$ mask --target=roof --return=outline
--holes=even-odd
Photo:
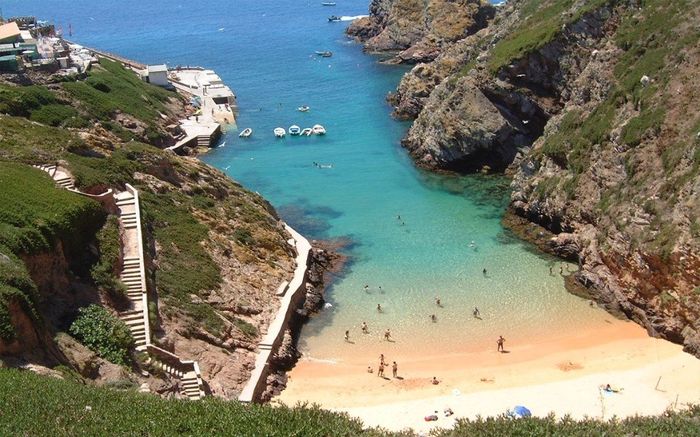
[[[0,26],[0,40],[3,40],[15,37],[16,39],[20,34],[20,30],[16,22],[11,22]]]
[[[147,68],[148,73],[163,72],[167,72],[167,68],[166,64],[162,64],[158,65],[149,65]]]

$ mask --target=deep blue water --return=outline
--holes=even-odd
[[[310,238],[348,238],[352,243],[348,268],[327,294],[331,307],[305,327],[302,345],[309,356],[350,360],[352,355],[339,340],[346,328],[356,332],[363,319],[377,332],[389,326],[407,355],[420,343],[423,352],[478,347],[501,331],[511,338],[585,324],[592,319],[586,304],[564,292],[562,277],[548,274],[551,261],[539,256],[504,232],[499,222],[508,198],[507,181],[493,177],[441,177],[418,171],[398,143],[409,125],[392,120],[384,95],[395,87],[405,68],[380,65],[342,34],[347,22],[327,23],[328,14],[353,16],[366,13],[368,0],[339,0],[336,8],[322,7],[319,1],[289,1],[219,0],[188,2],[178,0],[122,1],[117,3],[92,0],[28,0],[3,2],[4,16],[33,14],[66,28],[71,23],[76,41],[147,63],[199,65],[214,69],[237,94],[240,110],[238,127],[253,127],[254,136],[244,141],[231,132],[222,139],[226,143],[202,158],[269,199],[287,221]],[[271,129],[296,124],[304,127],[321,122],[329,133],[324,137],[274,139]],[[469,313],[474,306],[479,306],[485,319],[476,325]],[[442,337],[437,337],[428,315],[437,314]],[[332,58],[317,58],[314,50],[333,50]],[[434,296],[441,296],[445,308],[435,308]],[[296,107],[309,104],[311,112],[299,113]],[[381,315],[374,311],[378,302],[385,309]],[[367,345],[366,353],[375,353],[373,345]],[[316,168],[314,161],[329,168]]]

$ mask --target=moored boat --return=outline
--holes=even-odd
[[[325,129],[322,125],[318,124],[312,127],[312,133],[316,135],[324,135],[326,134],[326,130]]]
[[[322,2],[321,5],[324,6],[336,6],[336,3],[334,2]]]
[[[305,128],[301,131],[301,135],[304,136],[308,136],[312,135],[312,129],[310,128]]]
[[[278,127],[273,130],[274,135],[278,138],[281,138],[285,136],[286,134],[286,132],[284,128]]]
[[[306,105],[303,105],[297,108],[297,110],[301,112],[308,112],[310,109],[310,107]]]
[[[317,51],[315,52],[318,56],[325,57],[330,57],[334,54],[330,51]]]
[[[251,136],[253,132],[254,131],[250,128],[245,128],[244,130],[239,133],[239,137],[243,138],[247,138]]]
[[[296,136],[300,134],[301,132],[301,131],[300,127],[296,125],[293,125],[289,127],[288,131],[290,135]]]
[[[341,18],[338,16],[333,15],[329,17],[328,16],[328,21],[331,22],[336,22],[341,21]]]

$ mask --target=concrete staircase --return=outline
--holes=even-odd
[[[147,353],[148,357],[146,361],[181,381],[181,394],[189,399],[195,400],[205,397],[204,385],[197,361],[181,360],[177,355],[151,344],[148,308],[148,298],[145,274],[144,254],[140,215],[138,191],[127,183],[126,190],[113,195],[111,190],[101,196],[113,196],[118,212],[118,217],[123,230],[122,238],[123,267],[120,278],[127,288],[127,296],[131,304],[129,310],[119,313],[119,317],[128,327],[135,341],[136,349]],[[95,197],[76,190],[71,176],[68,171],[54,165],[41,165],[35,167],[48,173],[58,185],[64,188],[89,197]]]
[[[151,344],[147,346],[149,357],[146,362],[180,380],[180,394],[191,400],[197,400],[205,397],[203,382],[197,362],[181,360],[177,355]]]
[[[127,288],[127,296],[131,304],[131,310],[122,312],[118,315],[129,328],[134,339],[137,350],[143,350],[150,342],[150,333],[148,315],[147,290],[145,280],[145,271],[142,246],[142,238],[140,226],[140,213],[135,189],[133,193],[128,190],[115,195],[115,199],[118,210],[118,215],[123,231],[122,239],[124,250],[123,269],[120,275],[121,280]]]
[[[34,167],[44,171],[48,173],[54,180],[61,187],[69,190],[76,191],[74,183],[72,177],[66,172],[60,169],[55,165],[48,164],[50,165],[38,165]]]

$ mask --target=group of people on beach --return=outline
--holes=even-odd
[[[378,377],[385,377],[384,373],[385,369],[388,365],[386,361],[383,352],[379,358],[379,364],[377,374]],[[396,361],[393,361],[391,366],[392,370],[392,377],[396,379],[398,376],[398,366]],[[367,373],[373,373],[373,370],[371,366],[368,366]]]

